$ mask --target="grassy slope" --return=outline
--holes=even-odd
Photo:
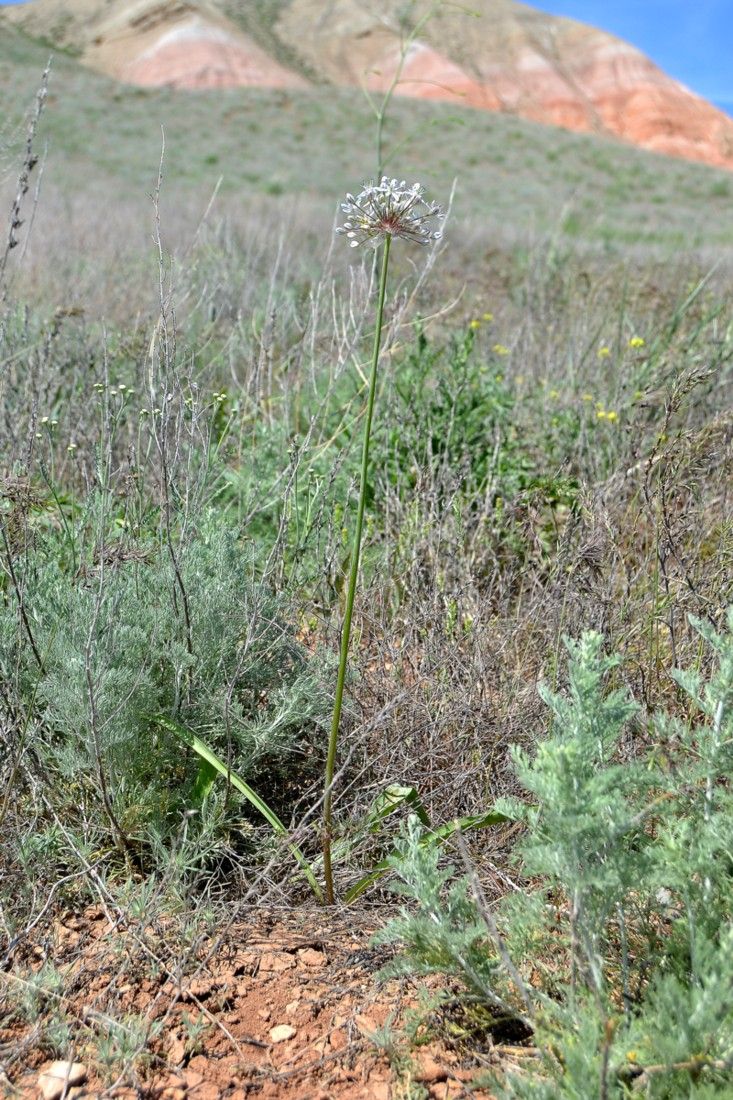
[[[328,219],[336,198],[374,170],[373,125],[368,105],[358,93],[323,88],[300,94],[255,90],[237,90],[214,93],[179,93],[122,87],[80,67],[72,58],[57,53],[44,129],[50,150],[47,178],[64,191],[104,179],[125,193],[145,199],[154,180],[160,152],[160,126],[166,128],[167,180],[193,196],[208,191],[223,174],[223,193],[299,196]],[[651,155],[607,140],[575,135],[510,118],[403,100],[395,104],[390,137],[406,143],[388,169],[424,180],[435,194],[446,195],[454,178],[458,179],[456,215],[490,230],[510,225],[518,234],[560,228],[569,236],[614,245],[649,243],[669,248],[716,247],[733,244],[733,224],[727,216],[733,195],[733,182],[726,172]],[[20,138],[23,113],[30,102],[48,53],[47,48],[4,26],[0,38],[0,93],[7,122],[4,133]]]

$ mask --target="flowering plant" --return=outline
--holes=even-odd
[[[386,236],[397,237],[423,245],[441,237],[441,231],[431,229],[427,223],[433,218],[442,219],[444,214],[440,204],[425,200],[423,187],[417,182],[408,188],[405,180],[399,182],[384,176],[379,184],[372,182],[366,183],[357,197],[349,193],[341,207],[348,219],[336,231],[346,236],[353,248],[366,242],[376,248]]]
[[[384,176],[379,184],[368,182],[356,198],[350,192],[340,207],[348,216],[337,232],[346,236],[352,248],[367,243],[374,247],[383,246],[371,371],[364,424],[360,487],[342,633],[333,715],[327,754],[323,808],[323,854],[326,903],[331,904],[335,901],[332,868],[331,840],[333,824],[332,793],[355,593],[359,567],[368,473],[370,435],[374,407],[391,239],[398,238],[424,245],[441,237],[441,232],[430,227],[430,219],[445,217],[439,204],[425,200],[422,186],[418,182],[409,187],[404,182]]]

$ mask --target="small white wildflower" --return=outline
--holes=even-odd
[[[441,205],[425,200],[423,189],[418,182],[407,188],[406,182],[389,179],[385,176],[378,185],[373,182],[366,183],[358,196],[347,194],[345,203],[340,204],[347,217],[342,227],[338,227],[337,232],[346,236],[352,248],[367,243],[377,247],[385,237],[397,237],[423,245],[441,237],[441,232],[431,229],[427,223],[433,218],[442,219],[444,215]]]

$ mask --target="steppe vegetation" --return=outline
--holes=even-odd
[[[395,247],[385,320],[347,701],[335,790],[334,872],[342,919],[369,905],[395,950],[391,971],[444,975],[415,1015],[374,1037],[393,1060],[396,1095],[429,1095],[409,1071],[414,1050],[438,1033],[470,1060],[502,1040],[529,1055],[476,1085],[508,1097],[729,1097],[733,1062],[733,813],[729,780],[733,757],[733,524],[731,520],[731,190],[724,174],[506,120],[399,103],[390,119],[390,141],[408,140],[395,164],[452,205],[442,240],[419,252]],[[337,202],[375,169],[366,111],[355,95],[228,93],[215,99],[118,89],[57,58],[12,249],[0,236],[0,547],[1,925],[15,1022],[32,1024],[24,1045],[52,1056],[92,1046],[111,1079],[143,1081],[163,1049],[153,1015],[128,1019],[103,1037],[67,1006],[63,973],[47,948],[57,914],[99,904],[143,938],[154,930],[181,959],[254,907],[316,907],[323,886],[320,819],[324,767],[359,471],[359,448],[374,322],[375,265],[332,237]],[[43,51],[17,34],[0,43],[3,70],[17,75],[0,160],[10,208],[24,157],[23,97]]]

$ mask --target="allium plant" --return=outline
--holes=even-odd
[[[377,248],[383,240],[387,245],[391,237],[397,237],[419,244],[425,244],[440,238],[442,232],[433,230],[430,224],[432,219],[442,219],[444,213],[438,203],[427,201],[424,197],[424,190],[418,182],[408,188],[406,182],[382,177],[381,182],[366,184],[358,196],[347,194],[347,201],[340,206],[348,219],[336,231],[346,236],[352,248],[367,243]]]
[[[369,460],[369,448],[375,398],[390,248],[392,237],[423,245],[440,238],[441,232],[433,228],[435,219],[443,219],[443,209],[436,203],[427,202],[419,182],[407,187],[406,182],[383,177],[379,183],[368,182],[356,197],[348,193],[341,207],[347,217],[337,232],[346,236],[352,249],[366,243],[375,248],[383,246],[372,361],[364,429],[359,495],[342,632],[334,708],[326,765],[323,818],[323,844],[325,895],[327,904],[334,904],[331,846],[333,828],[332,791],[356,586],[359,568]]]

